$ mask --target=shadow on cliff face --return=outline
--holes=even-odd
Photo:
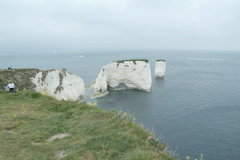
[[[126,89],[126,85],[124,83],[120,83],[118,87],[120,89]]]

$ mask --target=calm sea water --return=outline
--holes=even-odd
[[[111,91],[107,96],[95,99],[98,103],[98,107],[108,110],[113,108],[125,112],[129,112],[135,116],[137,122],[154,132],[157,137],[169,144],[169,149],[175,152],[182,159],[189,155],[193,159],[198,158],[202,153],[205,160],[240,160],[240,154],[240,77],[240,52],[216,51],[121,51],[91,52],[77,51],[21,50],[14,49],[2,50],[0,52],[0,68],[6,68],[10,66],[14,68],[26,68],[55,69],[66,68],[70,73],[74,73],[82,78],[86,85],[94,81],[98,73],[102,67],[112,61],[116,60],[137,58],[141,59],[144,58],[149,59],[152,70],[152,76],[153,80],[151,92],[132,90]],[[154,72],[155,59],[165,59],[167,62],[166,74],[164,79],[155,79]]]

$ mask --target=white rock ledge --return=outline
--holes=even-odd
[[[113,62],[103,67],[100,71],[96,80],[94,87],[95,93],[104,92],[108,91],[108,87],[115,89],[121,87],[122,85],[127,89],[137,89],[146,91],[150,91],[151,89],[152,83],[152,79],[151,74],[150,65],[148,61],[140,60],[126,60],[124,61],[119,61]]]
[[[73,74],[67,73],[66,69],[61,68],[63,69],[57,70],[41,71],[37,73],[35,77],[31,78],[32,83],[36,84],[35,91],[43,93],[45,93],[50,96],[52,96],[59,100],[69,100],[74,101],[83,99],[85,88],[83,80],[79,77]]]

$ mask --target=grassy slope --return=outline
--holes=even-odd
[[[0,93],[0,160],[28,160],[55,159],[59,159],[60,152],[64,157],[60,159],[81,159],[85,160],[98,159],[123,159],[125,160],[130,159],[143,160],[147,159],[151,160],[153,159],[172,160],[177,159],[172,157],[162,148],[158,151],[156,146],[152,145],[146,139],[151,134],[135,123],[128,119],[124,115],[120,115],[115,111],[105,111],[89,105],[66,101],[58,101],[35,92],[26,91],[22,91],[15,94],[9,94],[2,90]],[[55,135],[65,133],[70,135],[62,139],[56,139],[50,142],[46,140]]]
[[[4,70],[0,70],[0,90],[4,90],[7,85],[9,80],[12,80],[14,84],[15,83],[17,91],[18,90],[23,90],[24,88],[29,89],[33,89],[35,87],[33,83],[30,80],[31,77],[35,77],[36,73],[40,71],[39,69],[17,69],[12,71]]]

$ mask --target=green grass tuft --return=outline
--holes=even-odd
[[[123,63],[127,61],[133,61],[134,64],[136,64],[136,61],[143,61],[147,63],[150,61],[147,59],[131,59],[127,60],[123,60],[113,61],[119,63]]]
[[[165,62],[167,61],[163,59],[157,59],[156,62],[160,61]]]

